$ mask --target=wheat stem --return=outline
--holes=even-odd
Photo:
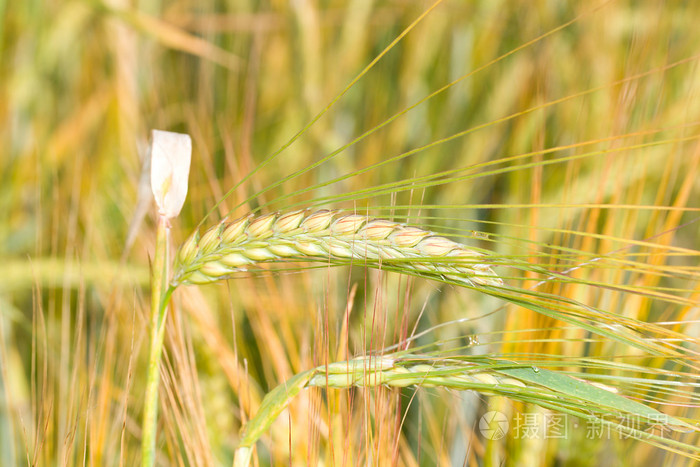
[[[177,255],[172,285],[189,284],[204,284],[224,278],[258,263],[281,261],[312,261],[340,264],[356,263],[367,266],[388,269],[421,276],[460,283],[470,286],[502,286],[503,282],[491,268],[485,255],[432,232],[390,221],[337,211],[321,210],[316,212],[296,211],[284,214],[277,213],[259,216],[246,216],[231,222],[224,220],[200,236],[197,232],[184,243]]]
[[[150,348],[144,406],[142,441],[142,466],[152,466],[155,462],[157,423],[159,374],[159,365],[162,352],[167,306],[175,287],[167,286],[169,247],[168,220],[160,216],[158,225],[155,258],[152,273],[150,340]]]

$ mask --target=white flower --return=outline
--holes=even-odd
[[[152,135],[151,166],[151,186],[155,200],[159,210],[159,214],[167,219],[173,218],[178,215],[184,203],[187,193],[192,147],[190,135],[165,131],[153,130]]]

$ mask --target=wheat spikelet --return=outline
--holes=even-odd
[[[438,365],[428,360],[423,363],[412,363],[408,361],[395,360],[390,357],[361,357],[348,361],[331,363],[326,366],[318,367],[316,375],[311,376],[305,387],[321,387],[348,388],[352,386],[363,387],[373,387],[381,385],[396,387],[420,386],[425,387],[443,387],[462,390],[479,388],[482,392],[489,392],[489,389],[516,391],[528,386],[523,382],[490,369],[480,368],[475,365],[461,364],[460,366]]]
[[[552,396],[554,392],[542,386],[530,384],[527,380],[511,377],[498,370],[464,362],[443,363],[416,355],[406,355],[397,359],[390,355],[359,357],[351,360],[331,363],[314,368],[295,375],[269,392],[263,400],[257,413],[246,425],[241,435],[234,465],[248,465],[251,453],[250,449],[298,393],[303,389],[311,387],[331,388],[370,387],[382,386],[393,387],[421,386],[426,387],[441,387],[459,390],[477,390],[483,393],[509,396],[520,400],[532,398],[533,394],[544,394]],[[508,366],[518,365],[508,361]]]
[[[284,214],[275,213],[256,217],[250,215],[231,222],[223,221],[200,236],[196,233],[184,243],[177,254],[173,284],[203,284],[221,279],[259,263],[278,261],[314,261],[335,264],[347,264],[351,262],[361,265],[389,269],[411,274],[479,286],[502,286],[503,282],[485,261],[485,256],[460,244],[428,231],[390,221],[337,211],[322,210],[311,213],[307,211],[296,211]]]

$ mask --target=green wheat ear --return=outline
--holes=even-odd
[[[327,210],[312,212],[296,211],[284,214],[277,213],[258,216],[248,215],[232,222],[223,221],[200,236],[197,232],[183,244],[177,255],[172,285],[205,284],[224,278],[258,263],[281,261],[311,261],[338,264],[347,264],[353,261],[366,266],[389,269],[430,278],[455,281],[471,286],[503,286],[503,281],[491,268],[487,256],[458,243],[425,230],[382,219],[372,219],[366,216]]]

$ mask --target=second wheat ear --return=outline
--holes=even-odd
[[[309,261],[344,264],[352,261],[359,265],[384,268],[431,278],[455,281],[471,286],[503,286],[503,281],[491,268],[488,256],[432,232],[390,221],[330,210],[308,211],[296,211],[284,214],[277,213],[259,216],[246,216],[231,222],[223,221],[200,236],[197,232],[183,244],[177,255],[172,284],[205,284],[221,279],[258,263],[281,261]]]

